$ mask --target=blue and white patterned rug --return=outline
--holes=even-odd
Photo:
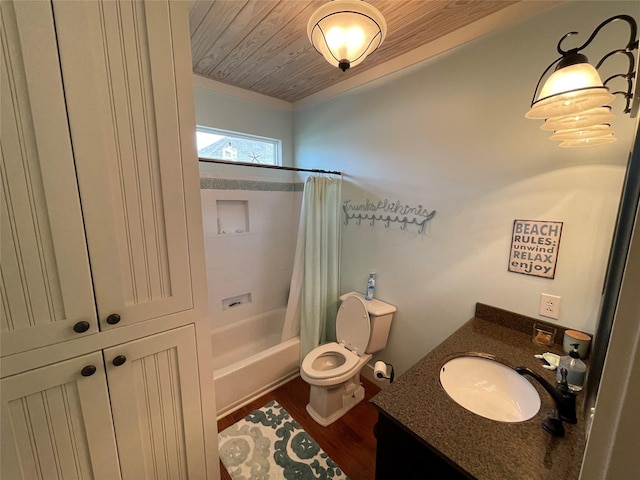
[[[340,468],[299,425],[281,405],[272,401],[221,432],[218,436],[220,458],[233,480],[329,480],[349,480]]]

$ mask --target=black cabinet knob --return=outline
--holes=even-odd
[[[106,319],[107,324],[112,325],[114,325],[120,322],[121,318],[119,314],[117,314],[113,313],[115,314],[110,314]]]
[[[76,323],[75,323],[73,327],[73,330],[77,333],[83,333],[89,330],[91,324],[87,321],[80,321]]]
[[[93,365],[86,365],[81,371],[81,375],[85,377],[88,377],[93,375],[96,371],[97,370],[95,366]]]
[[[123,365],[126,361],[126,357],[123,355],[118,355],[112,360],[112,364],[115,366],[119,366]]]

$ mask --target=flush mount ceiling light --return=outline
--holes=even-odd
[[[307,31],[309,39],[316,50],[323,55],[328,62],[344,71],[362,62],[364,58],[377,49],[385,38],[387,28],[385,19],[376,8],[360,0],[334,0],[317,9],[312,15],[308,23]]]
[[[557,50],[561,56],[549,65],[540,78],[534,92],[531,108],[525,116],[531,119],[542,119],[546,120],[541,129],[554,131],[553,140],[565,140],[559,145],[565,147],[584,146],[608,143],[615,141],[611,129],[602,123],[614,118],[607,105],[614,101],[616,94],[622,95],[627,102],[623,113],[629,113],[633,119],[637,114],[640,95],[633,91],[635,72],[635,58],[632,52],[638,49],[637,25],[633,17],[626,15],[617,15],[606,20],[599,25],[584,44],[577,48],[566,50],[561,47],[563,41],[578,32],[569,32],[558,41]],[[629,40],[626,46],[607,53],[594,67],[590,65],[586,56],[580,52],[590,44],[604,26],[619,20],[626,22],[630,30]],[[612,75],[603,82],[597,70],[610,56],[622,54],[628,59],[628,71]],[[607,85],[610,81],[617,78],[626,80],[626,90],[611,93]],[[554,71],[540,88],[543,80],[555,65]]]

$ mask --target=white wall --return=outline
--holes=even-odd
[[[343,198],[355,203],[386,198],[438,211],[424,234],[418,235],[414,229],[348,224],[343,228],[342,291],[363,290],[369,270],[378,272],[376,296],[398,306],[388,347],[378,356],[393,363],[400,374],[472,316],[476,302],[483,302],[537,318],[540,292],[562,296],[560,324],[590,332],[594,331],[606,263],[634,122],[622,113],[622,98],[615,101],[613,126],[619,141],[611,145],[585,149],[560,149],[534,121],[524,119],[537,79],[556,55],[556,43],[567,31],[585,32],[573,44],[582,43],[599,22],[617,13],[629,13],[640,19],[637,2],[570,2],[423,63],[327,101],[295,111],[294,138],[296,166],[345,171]],[[555,280],[507,272],[513,219],[551,220],[564,222]],[[587,53],[594,63],[604,52],[627,42],[628,31],[620,24],[605,31]],[[610,32],[615,44],[605,36]]]

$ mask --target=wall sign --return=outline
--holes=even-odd
[[[527,220],[516,220],[514,222],[508,270],[512,272],[554,279],[563,222]]]

